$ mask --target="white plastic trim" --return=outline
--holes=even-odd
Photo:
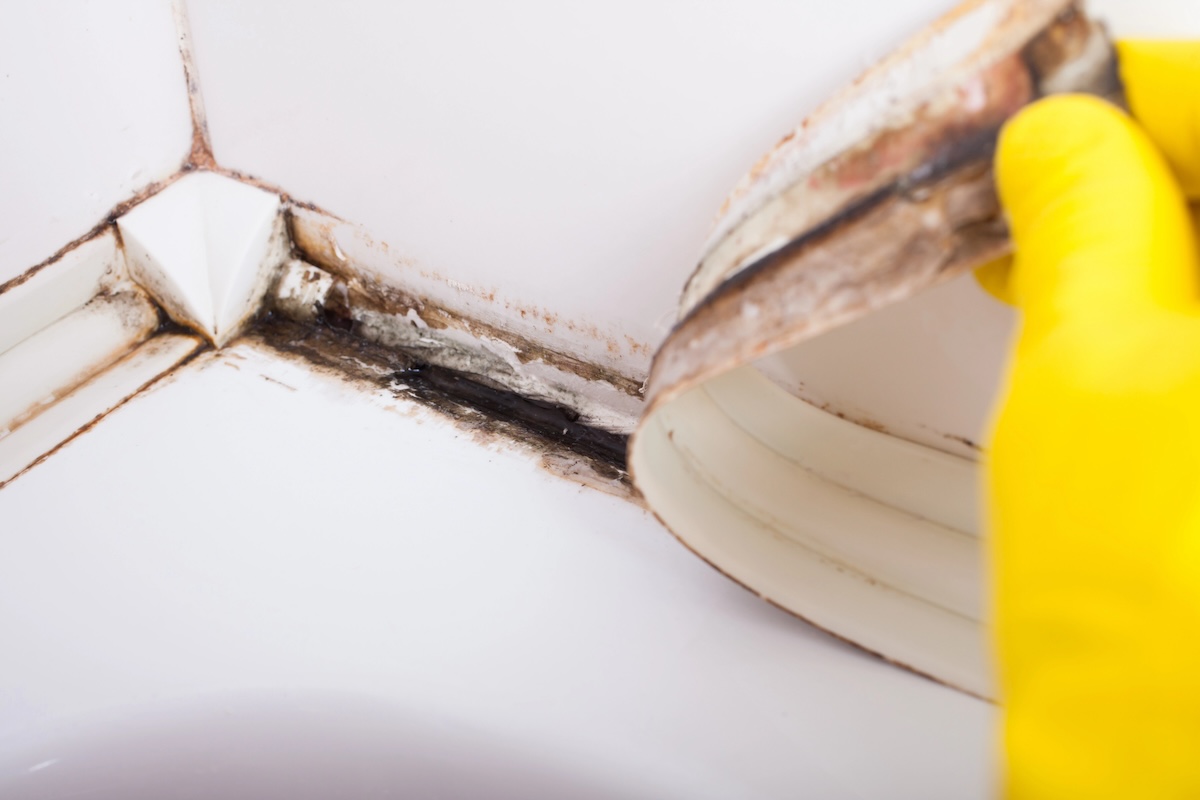
[[[0,354],[4,352],[88,302],[107,284],[115,283],[124,273],[123,255],[110,229],[94,238],[82,243],[36,273],[24,282],[0,294]]]
[[[275,269],[283,262],[286,251],[278,196],[221,175],[203,172],[186,176],[118,219],[131,275],[153,295],[176,322],[200,331],[218,347],[228,343],[258,308]]]
[[[991,684],[985,653],[980,565],[981,549],[975,530],[975,463],[854,425],[788,394],[752,367],[745,367],[697,388],[661,407],[641,430],[631,454],[631,465],[643,494],[665,524],[702,557],[761,596],[884,657],[979,696],[989,696]]]
[[[0,355],[0,431],[0,441],[14,428],[37,414],[91,376],[122,356],[150,335],[160,323],[157,311],[141,291],[133,290],[111,295],[101,295]]]
[[[976,462],[850,422],[790,394],[753,367],[742,367],[705,384],[704,389],[712,401],[743,431],[790,462],[821,475],[825,479],[908,513],[966,533],[975,534],[979,528],[978,489],[978,468]]]
[[[79,387],[0,441],[0,487],[44,457],[85,427],[161,376],[201,346],[202,342],[197,337],[167,334],[155,337],[143,343],[127,356]]]

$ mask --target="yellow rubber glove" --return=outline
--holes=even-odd
[[[1005,794],[1021,798],[1200,798],[1200,295],[1195,237],[1181,183],[1194,193],[1200,190],[1200,46],[1126,43],[1118,48],[1133,119],[1094,97],[1065,96],[1039,101],[1016,116],[1001,133],[996,162],[997,185],[1011,224],[1016,251],[1006,292],[1020,309],[1022,321],[994,424],[986,469],[996,645],[1003,719]]]

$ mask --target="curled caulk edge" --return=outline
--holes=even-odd
[[[792,228],[785,237],[768,224],[754,235],[754,216],[792,191],[802,204],[814,201],[809,179],[828,164],[811,164],[777,193],[761,192],[758,206],[728,202],[721,214],[741,217],[711,239],[704,259],[682,294],[680,320],[656,354],[649,377],[646,412],[629,441],[628,465],[634,482],[660,520],[687,548],[696,550],[689,534],[654,508],[655,491],[638,455],[647,430],[659,411],[685,393],[724,373],[789,347],[1011,251],[1008,233],[992,184],[991,159],[1000,125],[1023,105],[1050,92],[1087,91],[1120,102],[1121,91],[1115,55],[1101,25],[1087,18],[1074,0],[968,0],[869,73],[877,79],[916,48],[930,45],[932,36],[962,21],[963,15],[987,6],[1008,10],[983,40],[984,52],[949,77],[939,75],[940,99],[922,93],[893,109],[904,169],[889,171],[876,166],[879,130],[857,144],[851,142],[828,161],[831,191],[824,208],[818,201],[813,214],[777,217]],[[805,619],[806,600],[772,597],[771,602]],[[824,106],[813,121],[826,125],[839,113],[840,96]],[[732,248],[724,263],[711,261],[728,242]],[[933,210],[940,220],[932,234],[926,230]],[[844,174],[856,191],[846,192],[837,179]],[[784,140],[782,147],[796,147],[799,135]],[[771,168],[769,155],[754,172]],[[858,644],[890,661],[892,655]],[[965,86],[971,89],[965,99],[954,94]],[[863,81],[845,95],[865,90]],[[728,570],[697,552],[721,572]],[[759,587],[740,581],[762,597]],[[798,287],[808,298],[793,296]],[[946,677],[923,672],[938,681]],[[744,313],[753,304],[758,313]]]
[[[658,399],[676,396],[687,388],[750,361],[787,348],[1009,252],[1011,246],[991,181],[990,164],[999,128],[1019,108],[1050,91],[1085,91],[1119,102],[1122,96],[1114,51],[1101,25],[1088,18],[1073,0],[971,0],[932,27],[943,28],[969,10],[992,4],[1009,10],[983,45],[984,55],[972,54],[952,80],[939,78],[940,96],[935,102],[919,92],[908,114],[896,113],[915,133],[900,128],[884,132],[896,137],[908,170],[898,173],[872,169],[880,136],[877,132],[802,175],[788,190],[801,207],[813,201],[807,182],[818,173],[835,188],[844,176],[869,176],[858,194],[846,195],[836,187],[831,196],[842,203],[827,209],[818,201],[818,215],[800,214],[797,222],[809,221],[780,246],[776,231],[765,242],[743,242],[745,252],[759,254],[754,262],[730,262],[723,279],[701,296],[681,301],[682,316],[655,355],[648,382],[647,417]],[[900,252],[889,222],[894,226],[921,206],[944,213],[942,225],[914,243],[921,252],[942,254],[942,263]],[[991,217],[962,221],[943,205],[961,191],[991,196]],[[748,329],[742,311],[758,289],[769,299],[780,299],[801,280],[811,287],[806,296],[762,305],[776,308]],[[854,269],[855,253],[877,228],[879,241],[872,244],[878,257],[891,245],[896,252],[890,262],[881,258],[879,274]],[[982,81],[988,104],[964,116],[956,100],[962,85]],[[788,196],[786,192],[767,200],[739,226],[738,231]],[[839,107],[835,99],[813,118],[821,125],[835,124],[828,115]],[[901,49],[905,52],[928,41],[923,34]],[[687,285],[694,294],[704,261]],[[861,241],[845,253],[837,250],[856,237]],[[1082,83],[1066,86],[1064,76],[1073,76]]]

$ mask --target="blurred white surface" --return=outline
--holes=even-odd
[[[495,441],[486,444],[420,405],[363,392],[240,344],[219,356],[206,356],[118,411],[0,492],[0,638],[6,645],[0,680],[0,796],[12,799],[85,795],[104,798],[393,796],[443,787],[447,796],[813,797],[966,798],[987,796],[991,706],[894,668],[817,632],[732,584],[682,548],[640,508],[542,472],[532,454]]]

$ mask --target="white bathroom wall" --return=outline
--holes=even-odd
[[[111,208],[150,183],[168,177],[179,168],[191,144],[191,120],[169,0],[63,0],[52,3],[15,0],[0,7],[0,285],[21,274],[95,226]]]
[[[460,312],[483,318],[500,316],[521,334],[636,376],[644,372],[672,317],[676,300],[725,194],[762,153],[828,95],[952,4],[952,0],[846,0],[836,3],[748,0],[558,3],[541,0],[499,4],[476,2],[416,3],[189,0],[195,53],[216,159],[222,166],[254,174],[361,226],[393,280],[406,286],[457,291]]]

